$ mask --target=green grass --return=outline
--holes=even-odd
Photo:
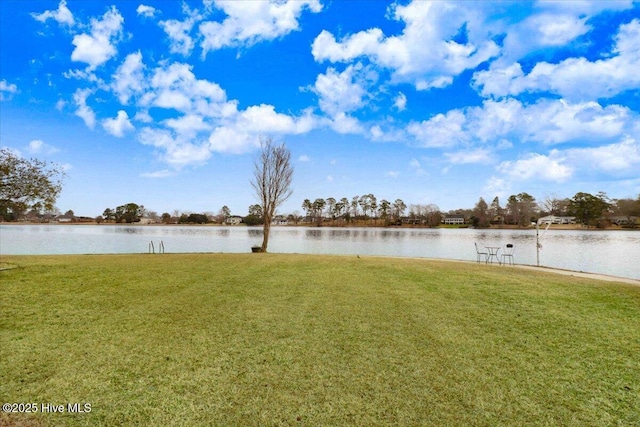
[[[171,425],[190,426],[213,425],[360,425],[509,426],[528,425],[569,426],[640,425],[640,287],[495,266],[424,260],[297,255],[245,254],[2,257],[1,264],[12,268],[0,271],[0,402],[91,403],[90,414],[1,414],[0,425]]]

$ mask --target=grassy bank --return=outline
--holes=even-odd
[[[0,414],[0,424],[52,425],[362,425],[546,425],[585,426],[640,425],[640,288],[504,267],[420,260],[294,255],[169,255],[1,257],[0,279],[0,401],[43,404],[90,403],[91,413]]]

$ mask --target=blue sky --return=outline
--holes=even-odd
[[[0,3],[0,143],[25,157],[34,157],[63,165],[68,173],[57,208],[93,217],[107,208],[134,201],[156,212],[216,212],[226,204],[234,214],[246,215],[248,206],[256,202],[249,182],[260,136],[270,136],[290,147],[295,169],[292,198],[281,207],[283,214],[300,210],[303,199],[351,197],[368,193],[392,201],[398,198],[409,204],[435,204],[444,210],[473,207],[481,196],[489,203],[498,195],[504,206],[509,195],[527,192],[538,199],[571,197],[577,192],[605,192],[614,199],[640,195],[640,1],[477,2],[281,1],[275,3],[252,1],[31,1],[5,0]]]

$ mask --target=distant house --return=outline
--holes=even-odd
[[[225,219],[225,224],[230,225],[238,225],[242,223],[242,217],[238,216],[231,216]]]
[[[272,225],[288,225],[289,223],[288,219],[285,216],[281,215],[276,215],[272,220]]]
[[[575,217],[567,216],[560,216],[551,215],[543,217],[542,217],[537,221],[541,224],[574,224],[577,222],[576,221]]]
[[[611,222],[616,225],[623,226],[634,225],[638,222],[638,217],[634,216],[616,216],[612,218],[611,217]]]
[[[442,222],[447,225],[458,225],[465,224],[465,219],[464,215],[448,215],[443,218]]]
[[[73,222],[74,218],[74,216],[72,215],[59,215],[55,217],[54,220],[55,221],[59,223],[69,223]]]

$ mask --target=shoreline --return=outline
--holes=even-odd
[[[599,273],[594,273],[543,266],[538,266],[523,264],[515,264],[506,266],[490,264],[493,268],[518,268],[518,269],[576,277],[608,282],[624,283],[640,287],[640,279],[636,279]],[[15,266],[9,266],[4,264],[12,264],[7,262],[2,258],[27,257],[59,257],[112,256],[135,255],[147,256],[149,254],[141,253],[136,254],[120,253],[104,253],[102,254],[54,254],[42,255],[38,254],[34,255],[0,255],[0,272],[12,269]],[[460,263],[469,265],[482,264],[473,261],[465,260],[438,258],[414,257],[384,256],[369,255],[355,255],[358,258],[372,258],[406,260],[414,260],[440,262]],[[249,255],[249,253],[196,252],[188,253],[178,252],[163,254],[163,256],[178,255],[182,256],[187,255]],[[286,253],[269,252],[267,255],[288,256],[323,256],[318,254]],[[325,254],[324,256],[349,257],[355,257],[350,254]],[[488,264],[486,268],[490,268]]]
[[[463,229],[489,231],[494,230],[535,230],[535,226],[523,227],[507,225],[496,226],[485,228],[477,228],[466,226],[461,227],[451,226],[438,226],[434,227],[414,225],[390,226],[373,224],[369,225],[363,224],[338,224],[318,226],[314,224],[292,224],[288,225],[272,225],[272,228],[310,228],[314,229],[331,228],[370,228],[391,230],[396,229]],[[107,223],[87,222],[66,222],[62,223],[56,222],[41,223],[21,222],[12,222],[0,221],[0,225],[35,226],[110,226],[149,227],[230,227],[238,228],[245,227],[250,227],[244,224],[237,225],[221,224],[175,224],[153,223],[149,224],[133,223],[115,223],[111,222]],[[589,227],[583,227],[580,225],[552,225],[547,229],[552,230],[575,231],[640,231],[640,228],[627,228],[619,226],[613,226],[605,228]],[[547,228],[540,226],[541,230]],[[259,225],[251,227],[262,227]]]

